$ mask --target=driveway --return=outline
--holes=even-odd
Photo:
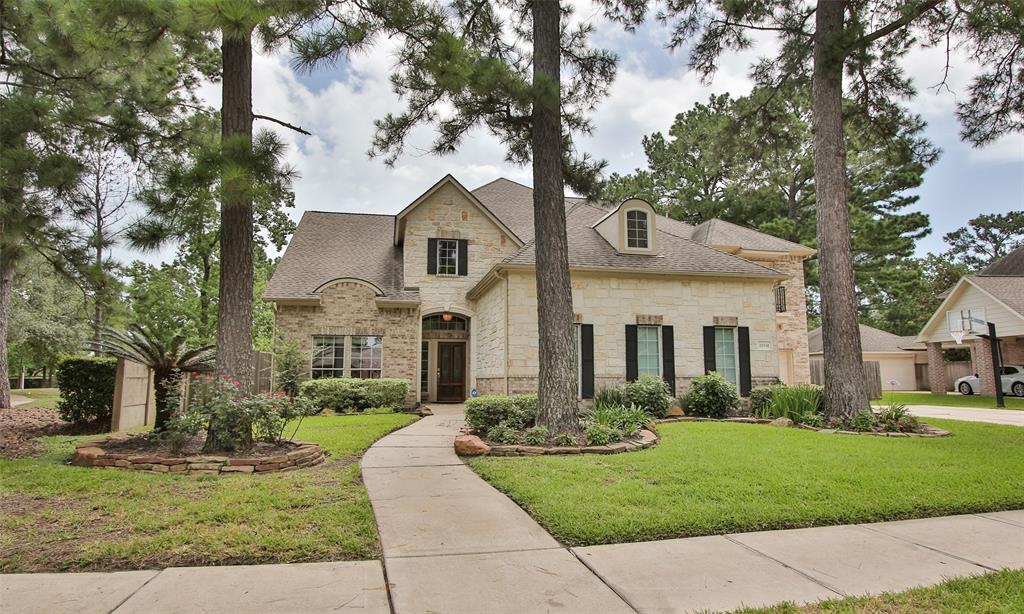
[[[911,414],[921,417],[959,420],[1017,426],[1024,427],[1024,411],[1020,410],[990,409],[974,409],[924,405],[912,405],[907,407]]]

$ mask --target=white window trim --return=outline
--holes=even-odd
[[[732,332],[733,345],[735,361],[736,381],[734,384],[738,391],[742,378],[742,366],[740,358],[740,353],[738,335],[738,326],[715,326],[716,332],[718,329],[729,330]],[[718,368],[717,341],[716,337],[715,349],[716,367],[717,372],[721,373]],[[726,376],[722,374],[724,378]]]
[[[437,265],[436,275],[440,277],[457,277],[459,274],[459,241],[455,239],[438,238],[436,245],[436,254],[435,254]],[[454,255],[454,273],[441,273],[441,258],[442,242],[451,242],[455,244]]]
[[[316,340],[317,337],[342,337],[343,365],[340,375],[329,375],[320,377],[339,377],[350,378],[352,373],[351,361],[353,357],[352,350],[352,337],[377,337],[381,339],[381,363],[380,370],[381,378],[384,378],[384,373],[386,361],[385,354],[385,335],[342,335],[320,334],[311,336],[311,341],[312,345],[310,353],[310,377],[312,380],[314,371],[313,361],[315,360]],[[339,369],[330,369],[328,370],[336,373]],[[377,370],[375,369],[355,369],[358,370]]]
[[[624,228],[624,246],[626,250],[631,250],[636,251],[647,252],[653,250],[652,225],[652,217],[650,213],[646,208],[638,207],[630,207],[623,212]],[[632,246],[629,245],[629,214],[634,211],[643,213],[646,224],[646,247]]]
[[[663,377],[663,360],[662,325],[637,325],[637,353],[636,357],[637,365],[637,375],[643,375],[640,368],[640,356],[639,333],[640,329],[656,329],[657,355],[658,377]]]

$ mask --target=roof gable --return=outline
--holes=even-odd
[[[963,276],[949,292],[917,336],[918,342],[927,342],[939,337],[937,341],[946,341],[949,336],[948,331],[943,333],[946,325],[946,314],[966,296],[973,292],[982,297],[984,302],[1000,311],[998,314],[986,311],[986,318],[993,321],[1004,315],[1011,322],[1019,322],[1024,331],[1024,276]],[[997,333],[1002,337],[1002,332],[997,329]]]
[[[394,245],[398,246],[402,244],[405,228],[405,218],[415,209],[446,185],[451,185],[483,213],[493,223],[511,238],[516,246],[521,247],[525,241],[519,236],[497,216],[472,192],[468,190],[449,173],[418,197],[395,216],[394,233]]]

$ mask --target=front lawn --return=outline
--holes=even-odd
[[[661,443],[651,450],[608,456],[481,457],[470,463],[478,473],[525,508],[558,539],[572,546],[649,540],[723,533],[901,519],[986,511],[1024,508],[1024,428],[932,419],[927,422],[953,432],[952,437],[932,439],[854,436],[736,423],[684,422],[660,424]]]
[[[913,612],[917,614],[959,614],[967,611],[976,614],[1007,614],[1013,612],[1024,612],[1024,571],[1010,570],[974,577],[951,580],[933,587],[918,588],[903,592],[886,594],[874,597],[853,597],[827,601],[805,606],[785,604],[769,608],[741,610],[742,614],[891,614],[901,612]]]
[[[887,405],[894,401],[909,405],[927,405],[972,408],[980,408],[995,409],[995,398],[976,395],[962,395],[953,391],[944,395],[927,392],[893,392],[887,391],[882,394],[883,399],[875,401],[880,405]],[[1024,398],[1004,395],[1005,409],[1017,409],[1024,410]]]
[[[39,388],[33,389],[14,389],[11,394],[28,398],[32,401],[18,407],[33,408],[40,408],[55,409],[60,398],[60,394],[58,388]]]
[[[407,413],[306,418],[296,439],[315,442],[331,453],[326,463],[314,468],[265,476],[195,477],[73,467],[65,465],[80,437],[45,437],[48,451],[41,457],[0,462],[0,572],[68,571],[155,568],[186,565],[208,565],[370,559],[379,556],[377,533],[369,500],[359,477],[358,458],[376,439],[415,420]]]

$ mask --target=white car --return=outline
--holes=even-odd
[[[1001,369],[1001,381],[1004,394],[1011,394],[1020,397],[1024,397],[1024,367],[1017,365],[1004,365]],[[981,390],[979,378],[977,374],[958,378],[955,383],[955,389],[964,395],[971,395]]]

